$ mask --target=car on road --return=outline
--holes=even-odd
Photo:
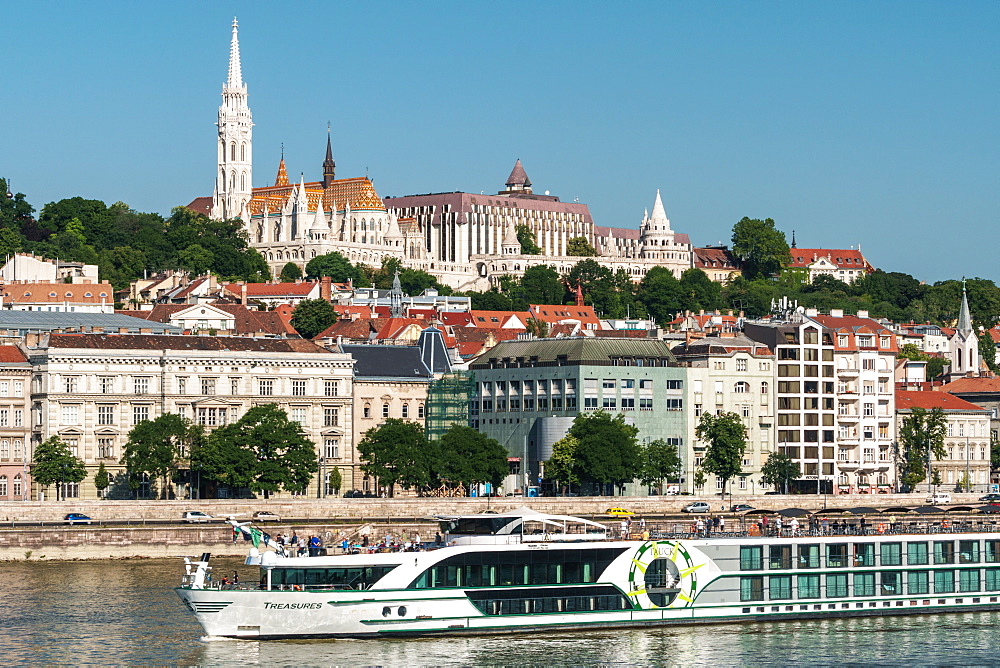
[[[766,495],[782,495],[783,493],[784,492],[776,491],[769,491],[764,494]]]
[[[990,493],[992,494],[987,494],[979,498],[979,501],[986,502],[1000,502],[1000,494],[996,493]]]
[[[710,512],[710,506],[707,502],[696,501],[698,502],[693,502],[686,505],[682,508],[682,512],[689,513],[706,513]]]
[[[262,522],[271,521],[277,522],[280,521],[280,517],[277,515],[269,511],[257,511],[252,514],[252,519]]]
[[[612,516],[619,517],[626,517],[634,515],[634,513],[627,509],[619,507],[614,507],[606,509],[605,513]]]
[[[931,505],[942,504],[948,504],[952,503],[952,496],[948,493],[936,492],[927,497],[926,502]]]
[[[183,521],[188,523],[199,522],[207,522],[213,520],[213,517],[201,511],[185,511],[182,517]]]
[[[84,524],[91,525],[93,521],[89,516],[81,513],[70,513],[65,515],[64,520],[66,523],[71,525],[76,524]]]
[[[753,506],[748,504],[734,504],[731,508],[731,512],[743,512],[757,509]]]

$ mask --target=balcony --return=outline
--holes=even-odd
[[[857,460],[838,460],[836,463],[839,470],[844,471],[853,471],[858,469],[861,463]]]
[[[856,422],[861,418],[860,414],[854,413],[845,413],[841,414],[838,414],[837,419],[842,422]]]
[[[859,370],[856,368],[841,368],[836,370],[837,376],[848,377],[857,377],[859,374]]]

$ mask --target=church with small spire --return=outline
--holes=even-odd
[[[955,380],[963,377],[980,375],[980,357],[978,337],[974,328],[968,302],[965,278],[962,282],[962,291],[959,315],[954,330],[948,333],[948,356],[951,363],[948,375],[949,380]],[[989,337],[989,332],[983,334]]]

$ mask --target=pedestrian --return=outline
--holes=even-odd
[[[821,535],[828,535],[829,531],[829,522],[827,518],[823,517],[820,522],[820,529]]]
[[[362,542],[361,544],[363,548],[367,548],[369,545],[369,538],[368,534],[364,534],[362,537]]]
[[[299,537],[297,541],[297,555],[300,557],[307,555],[306,537]]]
[[[700,517],[696,522],[696,533],[699,537],[704,535],[705,529],[705,523]]]
[[[349,541],[347,537],[345,536],[341,542],[341,548],[343,553],[348,553],[349,549]]]
[[[646,525],[646,521],[644,517],[640,515],[639,522],[640,530],[645,531]]]
[[[725,517],[720,517],[719,520],[718,529],[720,533],[724,533],[725,531]]]
[[[235,569],[233,572],[233,578],[232,582],[235,586],[239,584],[239,577],[238,573]]]
[[[308,553],[310,557],[318,556],[318,552],[320,544],[318,536],[312,535],[314,536],[310,536],[308,546]]]
[[[790,532],[792,537],[797,537],[799,529],[799,524],[798,519],[793,517],[790,523]]]
[[[620,523],[620,533],[622,538],[627,538],[628,534],[628,524],[627,520],[623,519]]]
[[[298,545],[299,540],[298,539],[297,534],[293,529],[293,533],[289,544],[294,546]]]
[[[705,536],[710,537],[713,525],[714,516],[710,516],[705,523]]]
[[[775,521],[775,533],[778,537],[782,535],[783,523],[782,519],[779,515]]]
[[[440,532],[436,532],[435,537],[434,543],[435,547],[440,547],[442,543],[442,538]]]

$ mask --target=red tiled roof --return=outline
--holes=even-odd
[[[694,264],[696,268],[732,269],[734,270],[738,269],[736,261],[729,250],[718,248],[693,248],[694,260]]]
[[[512,317],[517,319],[522,325],[528,316],[525,312],[506,311],[470,310],[472,323],[477,327],[484,328],[500,328],[506,324]]]
[[[186,208],[201,214],[208,216],[210,216],[213,202],[213,198],[209,196],[205,197],[197,197],[188,204]]]
[[[113,302],[114,298],[112,286],[106,283],[92,284],[70,284],[59,282],[36,282],[34,283],[8,283],[3,286],[2,291],[4,301],[8,303],[31,303],[48,302],[55,303],[68,302],[94,304],[109,303]]]
[[[27,363],[28,360],[19,348],[13,345],[0,345],[0,363],[7,364],[20,364]]]
[[[529,315],[536,319],[554,324],[564,320],[577,320],[584,324],[597,324],[601,321],[597,316],[592,306],[561,305],[541,305],[531,304],[529,308]]]
[[[306,297],[314,290],[318,290],[319,283],[315,282],[297,282],[293,283],[246,283],[248,299],[267,297]],[[236,283],[223,284],[224,289],[237,297],[241,297],[243,285]]]
[[[913,391],[897,390],[895,394],[897,410],[907,410],[915,408],[927,409],[940,408],[947,411],[971,411],[989,413],[988,409],[984,409],[977,405],[962,399],[946,391]]]
[[[826,258],[840,269],[848,269],[863,270],[870,273],[874,271],[874,267],[870,265],[859,250],[847,249],[815,249],[793,248],[789,250],[791,255],[791,267],[806,267],[821,258]]]
[[[450,326],[461,327],[475,327],[471,313],[463,311],[459,312],[455,311],[443,311],[438,315],[443,323]]]
[[[966,378],[959,378],[942,386],[942,391],[953,393],[1000,393],[1000,377],[968,377]]]

